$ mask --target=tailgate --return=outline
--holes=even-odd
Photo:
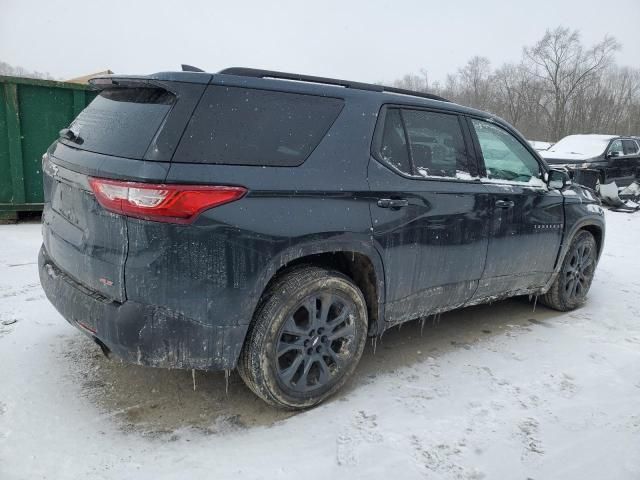
[[[127,228],[125,218],[108,212],[98,204],[87,182],[88,176],[72,171],[51,162],[47,155],[44,162],[44,185],[46,202],[42,216],[44,245],[49,256],[59,269],[81,284],[110,298],[121,302],[125,300],[124,279],[124,268],[127,252]]]
[[[124,272],[128,248],[127,224],[126,217],[108,211],[98,203],[89,184],[90,176],[110,179],[161,182],[165,179],[175,147],[210,77],[197,77],[197,83],[160,81],[149,78],[122,79],[111,77],[103,79],[101,92],[60,136],[43,159],[45,205],[43,215],[43,236],[47,255],[61,271],[80,284],[111,299],[121,302],[126,299]]]

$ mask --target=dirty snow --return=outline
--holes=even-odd
[[[106,361],[92,342],[67,324],[49,304],[39,286],[35,261],[40,241],[39,224],[0,225],[0,446],[0,480],[43,478],[57,479],[258,478],[334,478],[469,479],[636,479],[640,478],[640,261],[637,243],[640,236],[640,214],[607,213],[607,244],[587,306],[577,311],[563,314],[516,299],[444,314],[436,325],[427,322],[421,337],[419,321],[386,332],[375,351],[369,346],[355,377],[336,397],[312,411],[296,414],[272,410],[252,395],[234,372],[226,395],[224,374],[196,372],[194,392],[191,372],[148,369]]]

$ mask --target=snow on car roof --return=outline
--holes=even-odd
[[[589,134],[580,134],[576,135],[570,135],[563,138],[545,152],[549,157],[553,154],[565,154],[591,156],[597,156],[603,153],[611,139],[618,137],[617,135]]]

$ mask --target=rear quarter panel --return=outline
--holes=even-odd
[[[342,112],[327,134],[304,164],[298,167],[274,167],[234,166],[172,162],[166,181],[172,183],[239,185],[248,188],[248,194],[241,200],[206,211],[191,225],[174,225],[128,219],[129,250],[125,271],[127,297],[131,300],[155,304],[181,313],[197,321],[222,325],[245,325],[249,323],[261,294],[275,272],[292,261],[310,254],[344,250],[367,254],[380,271],[377,278],[383,278],[381,262],[371,243],[371,223],[367,198],[369,194],[366,172],[371,138],[377,114],[377,105],[372,105],[365,95],[352,94]]]

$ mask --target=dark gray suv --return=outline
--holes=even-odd
[[[92,81],[100,93],[43,156],[45,198],[42,247],[39,260],[41,282],[50,301],[71,324],[95,340],[105,353],[136,364],[172,368],[237,370],[252,390],[270,404],[288,408],[310,407],[337,391],[355,369],[367,339],[398,323],[462,307],[516,295],[541,295],[545,304],[564,311],[584,303],[604,241],[604,213],[589,190],[571,185],[565,172],[551,170],[514,128],[487,113],[456,105],[433,95],[347,81],[233,67],[216,74],[200,72],[170,72],[144,76],[107,76]]]

